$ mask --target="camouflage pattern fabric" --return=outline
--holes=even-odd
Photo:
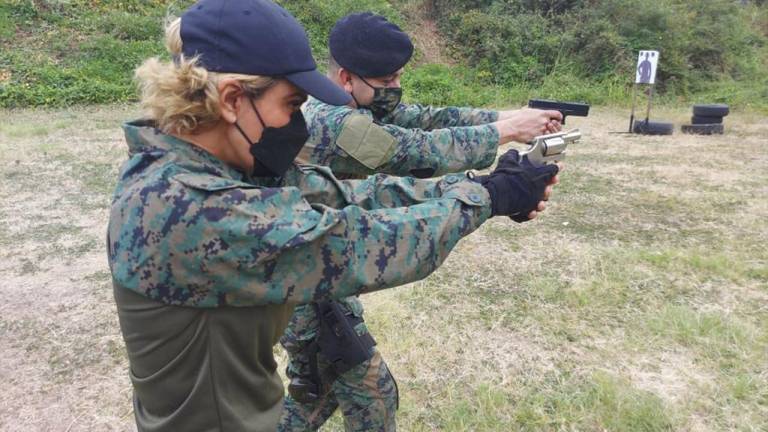
[[[298,403],[290,395],[286,395],[284,408],[278,431],[285,432],[313,431],[319,429],[333,414],[337,408],[341,408],[346,431],[394,431],[396,427],[396,411],[398,404],[398,396],[396,383],[380,353],[372,347],[373,357],[338,377],[328,378],[330,367],[320,353],[318,357],[318,366],[323,376],[321,386],[322,398],[314,403]],[[289,379],[296,377],[307,377],[310,373],[309,357],[300,352],[317,336],[319,328],[318,318],[313,305],[300,305],[295,308],[287,329],[280,342],[289,354],[290,360],[285,372]],[[363,306],[357,297],[348,297],[337,301],[348,311],[358,317],[363,316]],[[360,336],[368,331],[363,321],[354,328]]]
[[[338,298],[400,285],[424,278],[440,265],[460,238],[472,232],[490,216],[490,198],[484,187],[457,174],[437,180],[421,180],[380,175],[357,181],[339,181],[324,167],[296,167],[279,180],[252,180],[196,146],[162,133],[150,124],[138,122],[124,126],[131,158],[123,165],[113,199],[108,230],[108,257],[114,283],[165,304],[194,307],[247,306],[289,303],[304,303],[323,298]]]
[[[413,170],[430,170],[433,176],[470,169],[480,169],[488,167],[494,162],[498,147],[499,136],[497,128],[489,124],[498,118],[497,112],[464,108],[436,108],[402,104],[391,114],[376,124],[388,135],[395,138],[395,148],[391,157],[376,168],[370,168],[349,156],[338,146],[337,139],[342,134],[348,115],[363,115],[374,121],[371,111],[363,109],[356,110],[346,106],[337,107],[326,104],[311,98],[303,109],[310,133],[310,138],[300,154],[299,161],[330,167],[335,174],[363,176],[378,173],[406,176],[412,175]],[[377,142],[368,142],[373,146],[382,144]]]
[[[487,124],[497,120],[498,112],[465,108],[439,108],[402,104],[379,125],[397,139],[393,159],[372,170],[348,156],[336,143],[345,125],[345,118],[350,115],[372,115],[366,110],[354,110],[348,107],[335,107],[310,98],[304,109],[310,132],[310,138],[300,157],[311,163],[331,166],[335,175],[353,177],[369,174],[373,171],[398,175],[407,175],[415,168],[432,167],[439,173],[486,167],[495,160],[499,138],[496,128]],[[394,430],[395,404],[381,401],[381,388],[396,388],[394,380],[377,350],[374,358],[383,365],[379,381],[368,385],[353,374],[344,374],[331,383],[322,383],[326,391],[321,400],[312,404],[300,404],[287,395],[280,431],[299,431],[316,430],[341,406],[347,431],[382,430]],[[289,354],[289,363],[285,371],[289,378],[309,375],[309,358],[301,351],[317,337],[319,324],[315,309],[307,304],[296,308],[288,327],[280,342]],[[362,318],[363,306],[355,296],[340,300],[341,306]],[[370,406],[364,418],[348,415],[345,406]],[[370,361],[357,366],[360,370],[377,369]],[[360,335],[368,331],[363,321],[356,329]],[[367,142],[362,145],[376,145],[381,143]]]
[[[286,349],[288,353],[295,356],[305,347],[318,336],[319,324],[316,311],[313,305],[309,304],[303,304],[295,307],[293,315],[284,335],[280,339],[281,345]],[[337,300],[345,310],[358,318],[363,316],[364,308],[360,300],[355,295]],[[303,360],[299,363],[295,364],[289,364],[289,368],[293,368],[294,374],[300,374],[306,376],[308,372],[308,365]],[[368,330],[363,321],[355,326],[355,330],[359,336],[363,336]]]
[[[390,115],[382,119],[382,123],[394,125],[404,128],[417,128],[429,131],[444,128],[469,127],[487,124],[497,121],[499,116],[497,111],[462,107],[435,107],[416,104],[400,104]]]
[[[298,403],[289,396],[286,397],[278,432],[286,432],[313,431],[318,430],[332,415],[340,407],[344,418],[345,430],[349,432],[365,432],[369,431],[386,432],[396,431],[396,411],[398,403],[397,387],[391,374],[379,353],[375,352],[372,358],[343,374],[329,385],[327,381],[322,387],[323,397],[314,403],[302,404]],[[321,368],[329,367],[320,356],[319,363]],[[293,376],[289,370],[289,378]]]

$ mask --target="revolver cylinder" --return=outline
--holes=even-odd
[[[520,153],[520,157],[527,156],[531,162],[538,164],[544,164],[557,162],[564,159],[568,144],[579,141],[581,137],[581,132],[577,129],[569,131],[550,134],[537,137],[529,143],[530,147],[526,150]]]

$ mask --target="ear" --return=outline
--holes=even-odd
[[[237,80],[231,79],[223,80],[218,84],[219,96],[219,109],[223,120],[231,124],[235,123],[240,112],[242,100],[243,91]]]
[[[339,68],[338,72],[338,81],[342,84],[343,88],[347,93],[351,93],[353,91],[352,82],[352,74],[344,68]]]

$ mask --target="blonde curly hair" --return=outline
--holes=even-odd
[[[175,61],[163,61],[156,57],[150,58],[135,70],[134,77],[140,90],[140,103],[145,115],[156,122],[158,128],[167,133],[189,133],[214,124],[220,119],[218,83],[224,79],[237,79],[245,91],[256,97],[277,83],[278,79],[273,77],[211,72],[202,67],[197,57],[187,58],[182,53],[181,18],[169,20],[165,28],[165,46]]]

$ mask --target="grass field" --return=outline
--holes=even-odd
[[[493,220],[465,240],[436,274],[415,284],[363,297],[370,326],[400,386],[399,428],[404,431],[768,431],[768,117],[737,112],[726,119],[727,135],[711,137],[644,137],[610,133],[625,130],[627,113],[598,108],[588,119],[568,119],[585,133],[582,142],[570,149],[567,167],[548,211],[539,220],[521,226],[504,219]],[[97,106],[77,109],[0,111],[0,319],[0,431],[89,431],[134,429],[126,358],[112,298],[104,237],[111,191],[126,153],[118,124],[136,114],[135,106]],[[689,108],[659,109],[655,116],[683,123],[690,114]],[[342,431],[338,417],[325,430]]]

